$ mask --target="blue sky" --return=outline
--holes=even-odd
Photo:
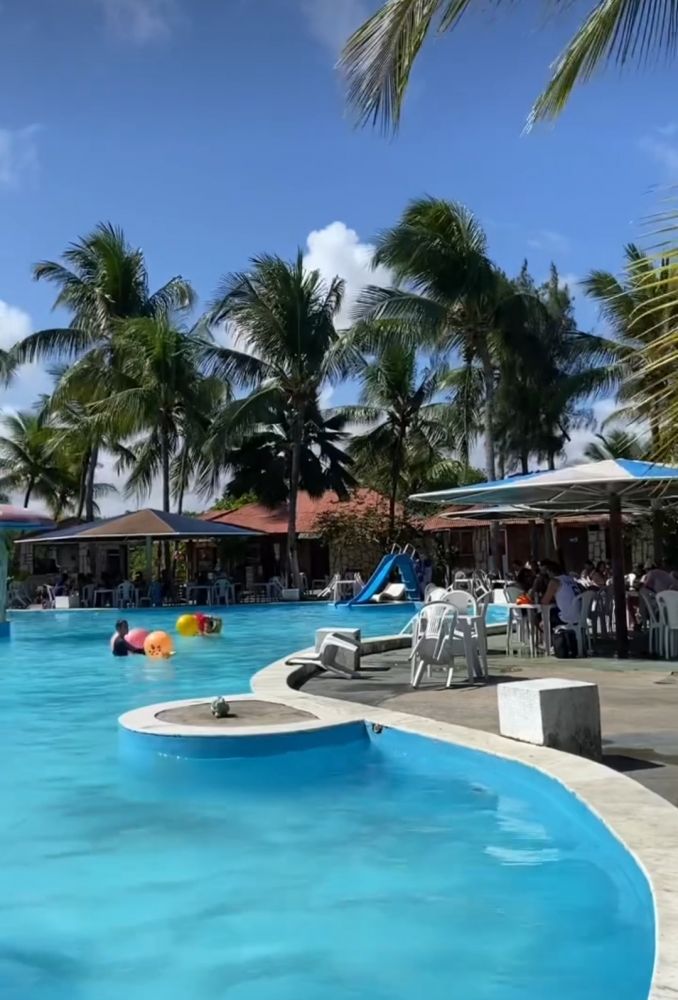
[[[558,124],[521,135],[526,115],[582,5],[558,22],[538,17],[530,0],[469,17],[456,35],[434,40],[417,67],[401,130],[395,138],[353,129],[345,112],[341,85],[333,68],[342,39],[376,5],[370,0],[69,0],[5,1],[0,10],[0,347],[49,322],[52,290],[31,280],[30,265],[40,258],[56,258],[67,243],[105,219],[122,225],[131,241],[145,249],[154,285],[179,272],[192,280],[201,297],[209,298],[223,273],[244,267],[250,254],[268,250],[290,256],[301,245],[314,265],[347,278],[350,299],[367,277],[370,238],[395,220],[409,198],[425,193],[466,202],[486,226],[492,254],[510,272],[517,272],[525,256],[536,278],[544,277],[552,258],[571,282],[594,267],[618,268],[624,242],[641,237],[644,219],[657,208],[664,188],[678,177],[678,134],[670,69],[621,76],[613,69],[579,91]],[[4,396],[5,405],[25,406],[45,383],[39,371],[30,368]],[[585,329],[597,326],[595,311],[578,297],[578,316]]]

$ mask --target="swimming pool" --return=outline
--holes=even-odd
[[[397,631],[412,609],[338,609],[310,606],[228,608],[222,638],[178,641],[178,656],[168,664],[153,665],[137,657],[115,662],[106,647],[116,612],[16,615],[12,642],[1,647],[0,810],[0,996],[5,1000],[306,1000],[461,998],[468,1000],[554,1000],[641,1000],[647,993],[653,954],[653,919],[648,887],[630,857],[584,808],[552,781],[507,762],[392,731],[375,738],[366,728],[339,753],[331,746],[253,762],[191,762],[168,758],[149,776],[118,758],[116,715],[139,704],[247,690],[248,676],[275,657],[310,643],[315,627],[350,621],[371,635]],[[169,627],[176,614],[134,612],[129,622]]]

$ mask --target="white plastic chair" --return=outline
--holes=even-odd
[[[477,604],[475,599],[470,592],[461,590],[448,590],[441,599],[443,601],[451,606],[456,608],[458,615],[468,616],[477,614]]]
[[[44,584],[44,591],[46,596],[44,602],[48,608],[53,609],[55,608],[55,598],[54,587],[50,585]]]
[[[663,657],[665,653],[665,629],[655,593],[642,586],[639,590],[639,611],[641,622],[648,631],[648,650],[651,655],[655,654]]]
[[[503,587],[503,592],[506,603],[511,604],[516,603],[518,597],[524,593],[524,589],[516,584],[508,584]]]
[[[470,590],[472,582],[467,576],[464,571],[456,571],[453,577],[453,585],[454,589],[463,589]]]
[[[94,594],[95,588],[93,584],[86,584],[81,588],[80,597],[81,605],[88,608],[93,607],[94,601]]]
[[[133,607],[137,607],[137,592],[132,582],[126,580],[119,584],[116,589],[116,597],[119,609],[128,606]]]
[[[575,632],[579,657],[588,656],[592,648],[592,621],[596,614],[596,603],[599,598],[599,592],[592,590],[588,590],[577,596],[573,602],[573,614],[576,620],[566,625]]]
[[[666,590],[657,594],[656,598],[664,634],[664,655],[666,659],[672,659],[677,655],[676,646],[678,642],[678,592]]]
[[[214,582],[212,590],[212,599],[215,606],[221,604],[227,605],[230,603],[235,603],[235,590],[233,584],[225,578],[219,578]]]
[[[417,688],[426,669],[429,678],[432,668],[441,668],[447,671],[446,686],[450,686],[454,670],[454,659],[453,640],[457,617],[457,609],[447,603],[431,603],[420,612],[415,623],[413,634],[411,656],[411,687]]]
[[[476,677],[476,665],[480,664],[480,674],[484,673],[482,654],[473,616],[460,616],[456,608],[446,602],[428,604],[419,614],[414,624],[411,658],[411,685],[417,688],[425,669],[429,678],[433,668],[447,671],[446,687],[451,687],[455,666],[455,656],[462,655],[466,662],[468,681],[473,682]]]

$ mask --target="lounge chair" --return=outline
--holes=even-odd
[[[360,645],[344,637],[331,632],[323,641],[316,656],[301,656],[287,660],[288,665],[314,665],[330,673],[343,677],[353,677],[360,668]]]
[[[390,583],[378,594],[375,595],[370,599],[374,602],[379,603],[393,601],[402,601],[406,599],[406,585],[403,583]]]

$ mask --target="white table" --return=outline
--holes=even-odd
[[[510,655],[511,651],[512,627],[514,623],[518,625],[519,635],[519,649],[533,657],[539,655],[539,618],[541,617],[543,623],[544,637],[544,649],[545,655],[550,655],[551,645],[551,626],[550,613],[551,605],[509,603],[500,606],[508,608],[509,618],[507,623],[506,654]],[[523,627],[527,627],[527,645],[521,635]],[[527,614],[518,614],[523,611]],[[545,608],[547,613],[543,614]]]
[[[98,598],[101,597],[100,607],[104,607],[104,598],[108,596],[110,606],[114,605],[113,604],[114,591],[112,589],[100,588],[94,591],[93,600],[93,606],[96,607],[97,605]]]
[[[186,586],[186,599],[189,604],[194,599],[196,604],[199,603],[198,598],[199,593],[203,592],[205,596],[205,604],[210,606],[212,598],[212,585],[208,583],[206,584],[197,584],[193,583]]]

